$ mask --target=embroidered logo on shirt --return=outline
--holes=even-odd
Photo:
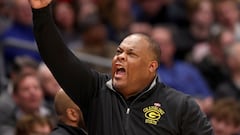
[[[163,109],[160,108],[160,106],[153,105],[155,106],[149,106],[144,108],[143,111],[145,114],[145,123],[156,125],[157,125],[158,122],[162,115],[166,114],[165,113],[163,110]]]

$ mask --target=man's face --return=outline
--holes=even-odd
[[[23,110],[28,112],[37,111],[35,110],[39,109],[41,103],[43,99],[43,95],[42,90],[40,86],[40,84],[37,78],[33,76],[27,76],[27,77],[23,79],[19,85],[18,90],[14,95],[14,98],[16,102],[20,107]]]
[[[153,54],[150,50],[149,48],[149,44],[145,39],[138,35],[132,35],[123,40],[123,41],[118,48],[116,54],[113,59],[112,64],[112,74],[113,86],[120,92],[124,95],[131,95],[136,93],[143,89],[152,81],[154,72],[152,68],[153,58]]]

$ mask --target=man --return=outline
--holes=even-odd
[[[107,75],[99,73],[90,69],[75,57],[63,42],[55,27],[54,23],[51,17],[50,6],[51,0],[29,0],[32,6],[33,10],[34,30],[38,46],[42,57],[61,86],[70,97],[81,109],[90,135],[94,135],[98,134],[105,135],[134,135],[156,135],[160,134],[167,135],[175,135],[179,134],[190,135],[208,135],[212,134],[212,130],[210,124],[207,119],[193,99],[162,84],[157,81],[156,72],[159,61],[159,47],[147,36],[140,34],[134,34],[129,36],[124,39],[118,48],[112,62],[112,79]]]
[[[58,91],[55,97],[54,102],[55,111],[56,111],[59,121],[58,125],[51,133],[51,135],[86,135],[86,133],[83,128],[85,127],[83,120],[82,112],[81,111],[79,107],[69,98],[63,90],[59,90],[61,91]]]

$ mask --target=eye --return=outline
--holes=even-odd
[[[128,52],[127,54],[132,57],[136,57],[137,55],[136,54],[132,52]]]
[[[122,53],[123,52],[119,49],[116,50],[116,55],[118,55]]]

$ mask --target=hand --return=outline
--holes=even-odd
[[[29,2],[32,8],[37,9],[43,8],[49,5],[49,2],[50,4],[52,0],[29,0]]]

